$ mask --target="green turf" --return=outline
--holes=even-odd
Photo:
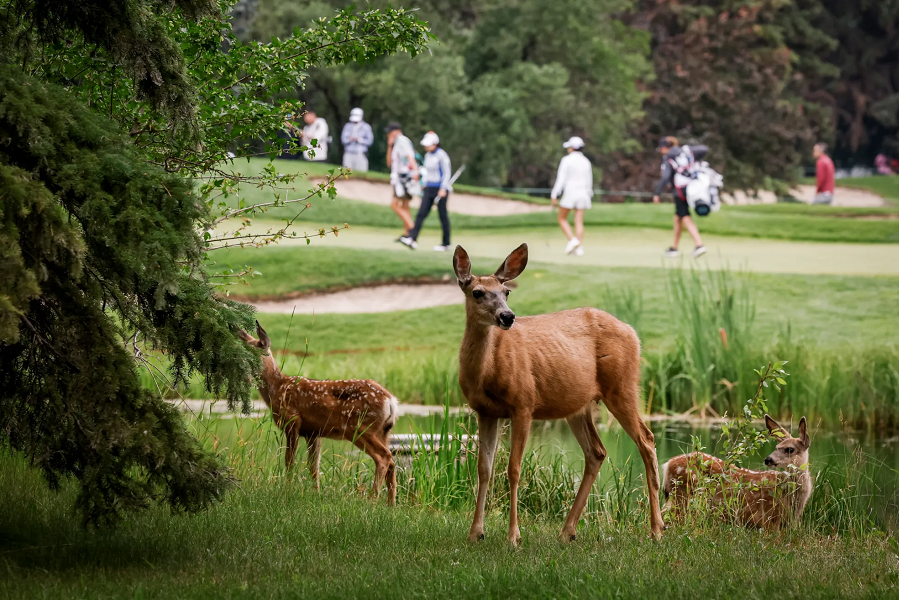
[[[176,516],[156,507],[114,530],[85,530],[71,513],[72,493],[68,484],[59,495],[46,491],[46,484],[20,460],[3,457],[0,471],[0,598],[386,598],[761,598],[893,598],[899,585],[895,542],[879,535],[770,534],[716,526],[702,531],[671,529],[658,544],[646,540],[647,527],[582,522],[576,543],[562,546],[555,538],[562,522],[522,517],[522,548],[512,551],[504,541],[506,520],[504,506],[493,506],[487,521],[487,540],[474,546],[465,541],[470,515],[468,511],[434,510],[405,505],[392,509],[356,497],[330,492],[318,494],[296,478],[271,477],[247,480],[219,506],[194,517]]]
[[[834,276],[747,274],[742,278],[751,289],[758,308],[758,334],[771,339],[789,323],[794,334],[823,348],[836,349],[848,344],[867,347],[893,342],[895,330],[895,309],[899,296],[899,279],[891,277],[856,277]],[[373,282],[395,281],[420,277],[440,278],[452,274],[449,255],[401,250],[375,252],[356,249],[294,246],[290,247],[227,251],[214,256],[220,266],[238,267],[247,262],[263,274],[232,290],[246,297],[262,297]],[[509,304],[520,314],[537,314],[581,306],[604,306],[610,295],[623,289],[639,290],[645,306],[640,330],[646,344],[657,347],[670,341],[670,316],[666,270],[659,268],[638,269],[551,265],[533,262],[520,278]],[[462,328],[462,307],[452,306],[415,311],[383,314],[316,315],[314,328],[311,316],[294,316],[296,330],[324,332],[313,351],[389,346],[399,338],[403,343],[426,338],[430,344],[449,347],[458,342]],[[289,315],[266,315],[260,318],[272,324],[274,337],[286,330]],[[500,263],[496,260],[473,257],[476,272],[490,272]],[[299,350],[301,341],[293,340],[292,345]]]
[[[269,247],[257,249],[228,249],[212,253],[209,268],[211,272],[241,271],[246,264],[252,265],[256,274],[246,278],[246,283],[228,287],[229,293],[248,298],[272,297],[325,289],[335,289],[379,282],[415,281],[425,279],[440,279],[451,275],[452,269],[445,255],[429,254],[413,257],[408,251],[374,252],[365,249],[343,248],[336,250],[318,245]]]
[[[719,235],[769,239],[859,243],[899,243],[899,220],[894,209],[861,209],[822,207],[788,204],[768,206],[729,206],[706,218],[697,218],[702,232]],[[302,231],[305,224],[366,226],[388,228],[399,231],[399,220],[388,207],[341,198],[333,200],[316,197],[309,201],[313,205],[299,216],[297,228]],[[589,225],[640,227],[670,230],[672,224],[672,205],[632,204],[597,204],[586,215],[585,222]],[[492,217],[452,215],[453,226],[460,230],[511,228],[558,228],[554,213],[530,213],[520,215]],[[296,161],[275,161],[278,172],[301,172],[320,173],[328,167]],[[271,190],[247,187],[241,191],[245,201],[250,203],[267,202],[274,198]],[[270,218],[287,219],[295,217],[300,210],[300,204],[270,209],[265,215]],[[287,197],[305,197],[311,185],[301,177]],[[260,160],[254,160],[244,167],[243,162],[234,167],[248,174],[257,173],[264,163]],[[429,229],[440,227],[437,219],[431,219],[424,225]],[[238,200],[232,197],[229,202],[233,204]]]

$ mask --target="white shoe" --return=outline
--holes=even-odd
[[[410,237],[404,236],[399,239],[400,243],[405,245],[411,249],[417,249],[418,245],[416,241]]]
[[[568,243],[565,250],[566,254],[572,254],[577,247],[582,243],[576,238],[572,238]]]
[[[707,252],[707,250],[705,246],[697,246],[691,255],[693,258],[697,258],[701,256]]]
[[[669,247],[664,253],[664,256],[670,258],[675,258],[679,256],[679,251],[673,247]]]
[[[575,249],[574,254],[576,256],[583,256],[584,252],[583,246],[581,245],[580,245]]]
[[[446,245],[447,246],[439,245],[438,245],[433,247],[433,251],[438,252],[445,252],[450,250],[452,246]]]

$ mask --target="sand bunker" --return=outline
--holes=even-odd
[[[464,295],[455,282],[419,284],[389,284],[367,287],[361,287],[337,292],[316,294],[288,300],[264,301],[252,302],[258,311],[264,313],[291,313],[295,310],[297,314],[350,313],[376,313],[418,309],[449,305],[464,304]]]
[[[837,186],[835,192],[834,199],[831,206],[841,207],[862,208],[882,207],[887,205],[882,197],[869,191]],[[760,191],[757,197],[751,197],[741,190],[731,193],[722,194],[723,203],[735,205],[756,204],[772,204],[777,202],[777,196],[771,191]],[[815,195],[815,186],[807,185],[800,185],[790,191],[797,200],[806,203],[811,203]]]
[[[454,213],[478,216],[498,216],[551,211],[550,207],[526,202],[461,193],[452,193],[448,205],[449,212]],[[392,199],[392,190],[390,185],[386,183],[357,179],[341,179],[335,182],[335,189],[340,197],[388,206]],[[421,201],[416,199],[412,201],[411,206],[417,209]]]

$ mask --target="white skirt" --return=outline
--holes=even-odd
[[[574,193],[563,193],[560,203],[560,207],[572,210],[584,210],[592,208],[592,198],[587,192],[576,192]]]

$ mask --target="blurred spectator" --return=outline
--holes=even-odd
[[[390,172],[390,180],[393,191],[393,198],[391,204],[392,210],[401,218],[404,228],[403,238],[408,236],[414,225],[409,208],[409,204],[412,198],[421,196],[420,174],[413,144],[409,138],[403,135],[400,124],[395,122],[389,124],[386,129],[388,145],[387,162]]]
[[[574,136],[562,145],[567,151],[567,155],[562,158],[559,165],[556,181],[551,193],[552,206],[559,205],[558,222],[563,232],[569,240],[566,249],[567,254],[583,255],[584,223],[584,211],[592,207],[593,185],[592,163],[581,151],[585,145],[582,137]],[[569,213],[574,210],[575,231],[573,232],[567,220]],[[561,203],[558,199],[561,194]]]
[[[302,144],[311,148],[303,153],[306,160],[315,161],[326,161],[328,152],[328,145],[330,141],[329,128],[325,119],[317,116],[315,112],[310,110],[305,113],[303,118],[305,123],[302,133]],[[313,146],[313,140],[316,140],[317,145]]]
[[[369,148],[373,142],[373,132],[371,126],[363,120],[363,110],[359,107],[351,109],[349,120],[342,129],[341,140],[344,148],[343,161],[343,166],[351,169],[355,172],[367,172],[369,168],[367,153]]]
[[[883,154],[878,154],[875,158],[875,166],[879,174],[886,175],[892,175],[896,173],[896,160],[892,160]]]
[[[442,228],[442,243],[434,247],[434,251],[447,251],[451,249],[450,242],[450,223],[447,206],[451,188],[452,170],[449,155],[439,146],[440,140],[436,133],[429,131],[420,142],[427,152],[424,159],[424,169],[422,203],[417,215],[414,227],[408,236],[401,237],[399,241],[411,249],[417,249],[417,239],[422,227],[434,204],[437,206]]]
[[[834,164],[830,157],[826,154],[827,148],[827,144],[819,142],[813,147],[813,156],[816,160],[816,194],[813,200],[812,204],[831,204],[833,200],[835,189]]]

